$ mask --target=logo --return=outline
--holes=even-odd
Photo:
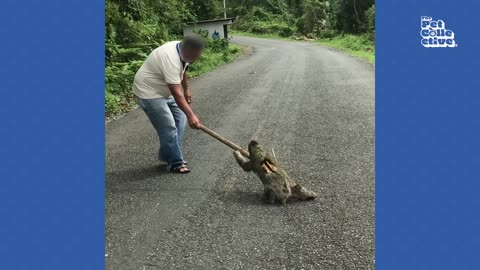
[[[431,48],[452,47],[456,47],[459,45],[455,42],[454,35],[454,31],[446,29],[444,21],[442,20],[435,21],[431,17],[425,16],[421,16],[421,29],[420,34],[422,38],[421,43],[424,47]]]

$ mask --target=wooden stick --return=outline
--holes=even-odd
[[[239,146],[223,137],[217,133],[210,129],[202,125],[200,125],[199,129],[203,131],[209,135],[233,149],[236,150],[240,151],[241,154],[246,157],[249,158],[249,153],[245,150]]]

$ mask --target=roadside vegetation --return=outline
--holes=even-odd
[[[239,17],[233,26],[235,30],[235,34],[268,38],[287,39],[315,41],[327,46],[335,47],[353,55],[374,63],[375,59],[375,11],[374,0],[270,0],[251,0],[235,1],[231,0],[229,4],[233,15]]]
[[[364,36],[348,35],[343,36],[338,36],[333,38],[325,39],[319,39],[318,42],[323,45],[332,47],[340,49],[352,55],[362,59],[366,60],[371,63],[375,63],[375,43]]]

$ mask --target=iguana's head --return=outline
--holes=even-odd
[[[249,153],[250,155],[250,159],[253,160],[263,161],[266,156],[266,152],[262,149],[257,141],[253,140],[251,140],[248,146]]]

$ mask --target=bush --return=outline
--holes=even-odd
[[[274,14],[261,7],[254,7],[244,16],[239,18],[234,25],[234,29],[242,31],[249,32],[257,34],[272,34],[279,35],[285,37],[291,36],[295,31],[290,25],[295,23],[292,17],[287,14],[279,15],[281,14]]]
[[[206,49],[212,50],[210,51],[214,52],[220,52],[228,50],[228,40],[226,39],[209,39],[207,40]]]
[[[273,14],[270,13],[263,8],[262,7],[254,6],[251,11],[250,14],[252,18],[249,19],[251,19],[263,21],[265,21],[269,20],[272,16]]]
[[[338,32],[334,30],[323,30],[321,31],[320,31],[318,36],[320,37],[318,38],[333,38],[337,36],[338,36]]]
[[[111,113],[116,113],[120,107],[120,104],[121,98],[109,92],[106,92],[105,95],[105,108],[106,112]]]
[[[229,49],[231,54],[235,54],[239,52],[239,48],[237,47],[233,47]]]
[[[287,27],[283,27],[279,32],[279,35],[283,37],[289,37],[293,35],[294,31],[292,28],[285,26]]]
[[[366,25],[365,30],[368,32],[374,32],[375,30],[375,5],[372,5],[370,8],[365,11]]]
[[[252,23],[251,23],[247,31],[252,33],[261,34],[277,34],[283,36],[290,36],[293,34],[294,30],[286,24],[282,22],[269,22],[257,21]]]
[[[296,26],[296,31],[301,34],[306,34],[305,31],[305,23],[304,16],[301,17],[297,19],[295,24]]]
[[[269,26],[268,23],[260,21],[256,22],[253,22],[249,28],[249,32],[255,33],[258,34],[264,34],[274,32],[272,29],[274,27]]]

